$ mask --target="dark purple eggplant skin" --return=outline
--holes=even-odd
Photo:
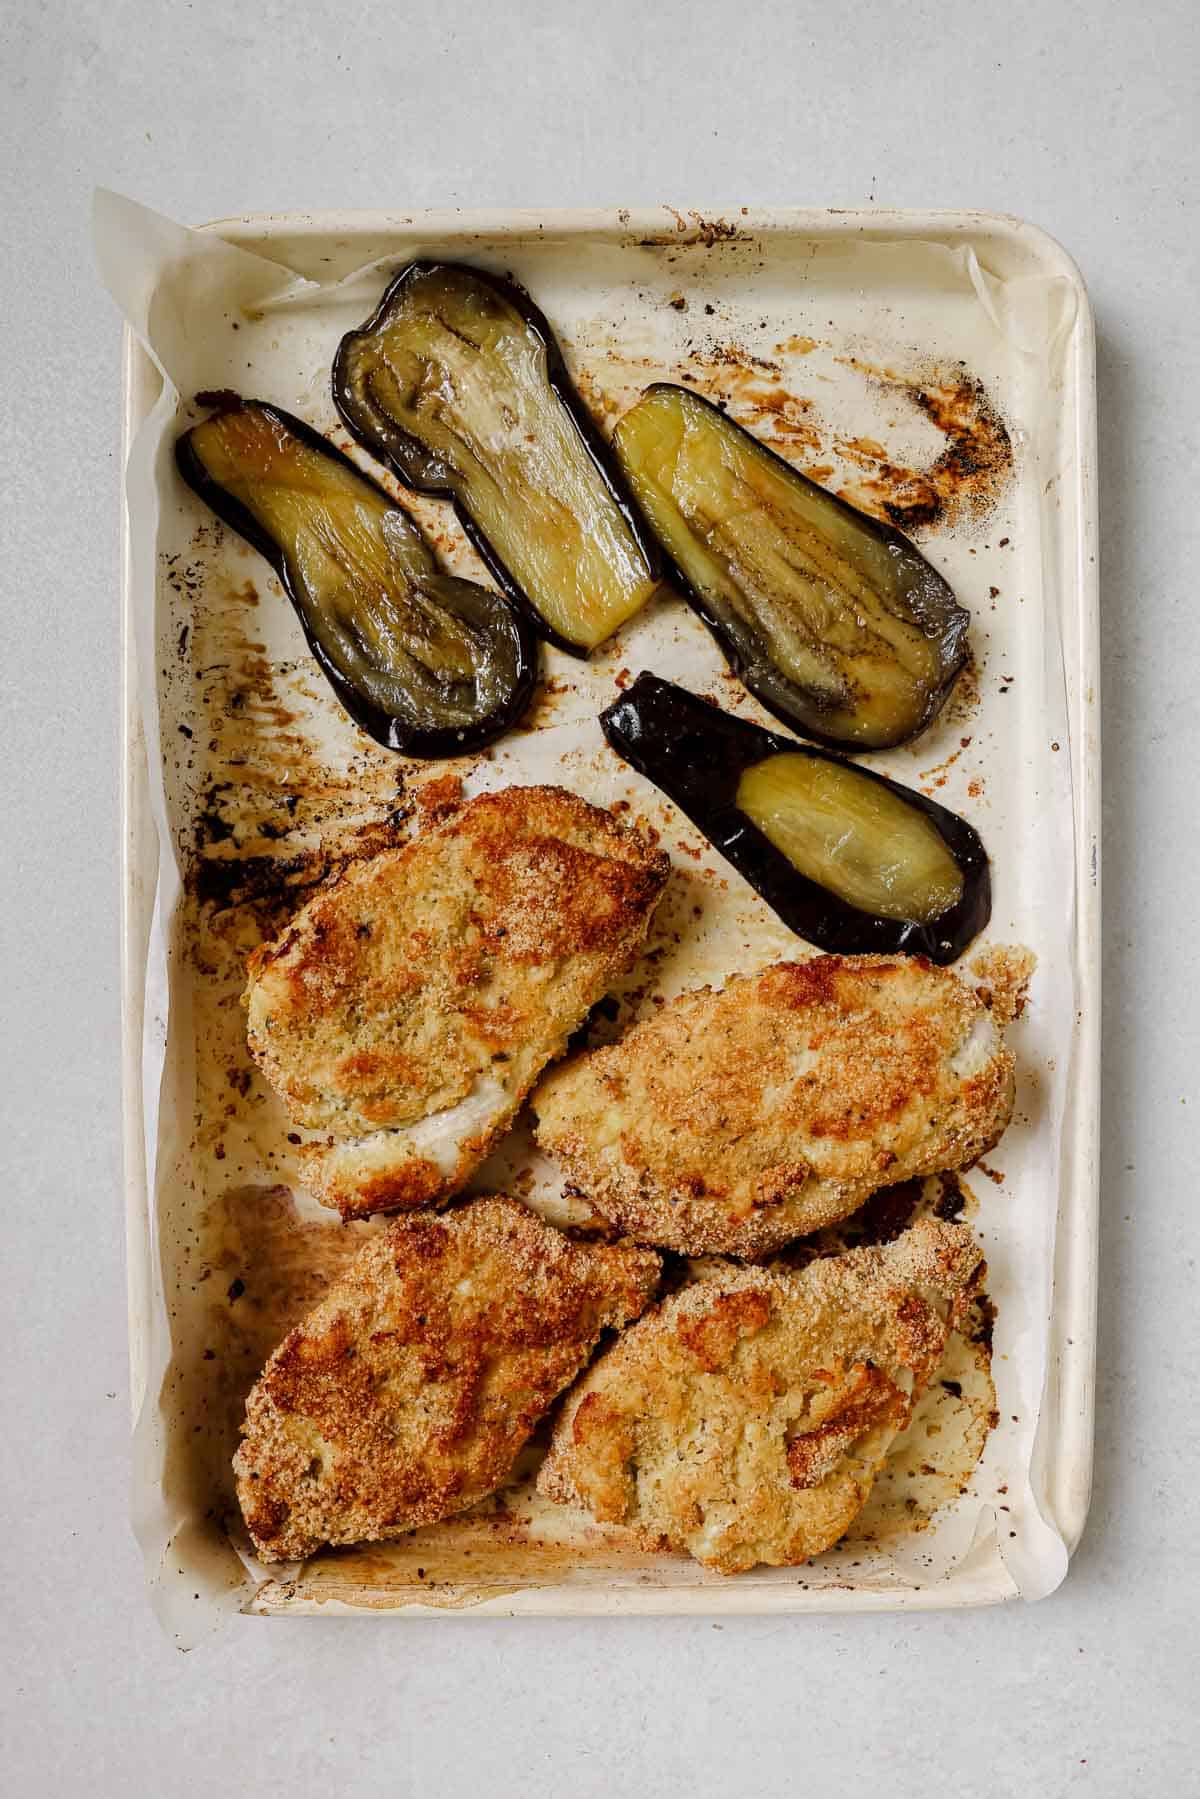
[[[828,953],[908,953],[941,965],[954,961],[986,925],[992,910],[989,860],[978,834],[965,820],[915,791],[850,761],[725,713],[718,706],[652,674],[642,672],[627,691],[599,716],[605,738],[618,755],[668,795],[795,933]],[[946,844],[963,876],[963,893],[957,904],[928,925],[887,919],[858,910],[801,874],[734,803],[739,780],[747,768],[781,752],[851,767],[857,776],[880,784],[925,816]]]
[[[815,727],[802,726],[750,677],[741,650],[702,595],[695,590],[667,550],[659,545],[665,577],[678,589],[715,638],[729,665],[765,709],[791,728],[802,731],[807,740],[847,755],[855,753],[852,745]],[[838,510],[852,518],[858,527],[885,545],[899,547],[927,562],[914,543],[896,528],[865,513],[829,489],[821,487],[822,496]],[[967,633],[970,622],[970,612],[959,604],[958,637],[961,646],[955,666],[941,686],[933,691],[919,727],[897,743],[919,736],[937,716],[953,688],[968,655]],[[794,479],[816,487],[809,477],[730,417],[724,414],[726,422],[745,432],[763,456],[786,471]],[[723,411],[705,396],[688,387],[689,397],[716,412]],[[646,388],[641,396],[677,385],[658,381]],[[877,747],[897,747],[892,744]]]
[[[547,643],[583,661],[589,653],[551,628],[530,601],[450,486],[422,474],[416,462],[427,454],[418,441],[397,430],[412,446],[413,461],[407,462],[385,449],[359,416],[345,371],[350,346],[378,329],[405,283],[443,267],[459,268],[513,306],[545,347],[549,385],[574,420],[590,457],[655,577],[662,572],[661,548],[630,495],[614,455],[582,401],[572,381],[549,322],[524,289],[512,281],[467,264],[418,259],[408,264],[392,279],[374,313],[359,330],[347,334],[340,343],[332,368],[332,394],[340,419],[357,442],[387,465],[400,481],[419,493],[449,502],[464,533],[501,589]]]
[[[214,513],[263,557],[279,579],[300,622],[310,650],[344,710],[356,724],[384,747],[420,760],[441,760],[472,753],[496,741],[517,723],[527,709],[537,677],[539,660],[537,636],[521,612],[509,608],[519,650],[520,673],[508,706],[469,728],[441,728],[413,731],[365,699],[332,662],[310,629],[297,593],[290,565],[279,545],[248,509],[211,478],[186,432],[175,443],[175,461],[180,476]],[[268,401],[246,400],[231,392],[198,393],[196,403],[214,411],[242,405],[256,408],[314,450],[345,466],[365,485],[374,488],[393,506],[394,500],[336,445],[302,420]]]

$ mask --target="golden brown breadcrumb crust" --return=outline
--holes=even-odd
[[[988,1007],[997,1023],[1003,1027],[1023,1016],[1028,1000],[1028,991],[1037,962],[1036,953],[1024,946],[990,945],[973,956],[970,966],[981,1001]]]
[[[651,1250],[571,1241],[514,1199],[482,1198],[446,1214],[406,1217],[371,1239],[318,1305],[278,1346],[248,1398],[243,1439],[234,1461],[240,1507],[259,1554],[266,1561],[302,1559],[324,1544],[387,1539],[469,1507],[501,1483],[542,1412],[583,1367],[604,1328],[621,1326],[639,1315],[656,1289],[661,1263]]]
[[[667,858],[641,835],[576,795],[555,787],[514,787],[473,799],[411,843],[354,864],[302,909],[278,939],[255,950],[248,962],[248,1041],[252,1053],[298,1125],[323,1134],[304,1151],[309,1179],[318,1196],[348,1216],[438,1203],[459,1188],[507,1126],[537,1076],[616,978],[635,961],[668,872]],[[446,1143],[407,1139],[408,1128],[464,1105],[464,1118],[448,1117]]]
[[[601,1212],[633,1237],[690,1254],[722,1253],[755,1257],[850,1215],[876,1188],[933,1172],[966,1167],[995,1143],[1012,1115],[1013,1061],[984,1005],[956,976],[917,957],[820,957],[732,979],[719,993],[707,988],[681,996],[613,1045],[579,1056],[548,1075],[534,1093],[538,1140]]]
[[[646,1549],[685,1549],[705,1565],[729,1574],[763,1562],[793,1566],[826,1549],[844,1534],[870,1493],[876,1474],[941,1360],[950,1329],[960,1320],[985,1264],[966,1226],[926,1219],[884,1247],[863,1248],[813,1262],[798,1274],[731,1265],[671,1296],[620,1337],[577,1384],[565,1404],[538,1479],[539,1491],[556,1501],[583,1505],[600,1521],[631,1526]]]

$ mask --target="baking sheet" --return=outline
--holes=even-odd
[[[159,868],[144,958],[131,905],[130,998],[145,1024],[129,1124],[144,1127],[131,1160],[131,1325],[145,1386],[135,1435],[135,1515],[160,1613],[188,1641],[232,1606],[521,1609],[769,1609],[967,1602],[1049,1592],[1060,1580],[1086,1503],[1094,1246],[1094,894],[1087,862],[1095,793],[1089,742],[1090,573],[1089,322],[1079,281],[1047,240],[990,220],[788,214],[629,213],[248,221],[192,233],[112,195],[99,196],[96,234],[103,274],[146,353],[131,361],[126,593],[135,672],[131,700],[149,747],[144,795],[133,806],[133,875],[144,882],[151,823]],[[225,386],[271,398],[329,430],[328,365],[339,335],[369,312],[391,265],[425,253],[464,257],[523,279],[555,322],[582,392],[606,423],[652,378],[689,379],[805,468],[865,504],[895,508],[973,611],[976,666],[937,725],[915,745],[871,760],[971,817],[992,853],[996,904],[986,943],[1026,942],[1040,957],[1030,1010],[1012,1034],[1021,1067],[1017,1119],[972,1187],[971,1213],[991,1266],[998,1421],[967,1489],[920,1533],[880,1530],[800,1570],[760,1570],[728,1582],[675,1557],[646,1557],[568,1512],[534,1505],[519,1484],[473,1519],[390,1546],[319,1556],[293,1579],[249,1567],[230,1539],[228,1460],[241,1397],[265,1355],[355,1239],[298,1192],[281,1112],[247,1061],[237,1001],[243,953],[329,864],[321,847],[365,831],[406,828],[431,769],[400,762],[351,730],[308,661],[294,618],[258,559],[210,520],[174,476],[170,449],[195,391]],[[586,666],[549,652],[532,725],[461,768],[469,790],[551,777],[603,803],[622,802],[662,831],[676,871],[643,968],[626,985],[621,1023],[664,994],[804,950],[687,824],[603,747],[594,716],[621,682],[648,666],[759,717],[691,613],[665,598]],[[505,1181],[551,1215],[561,1215],[557,1184],[518,1132],[480,1184]],[[445,507],[404,497],[453,568],[480,573]]]

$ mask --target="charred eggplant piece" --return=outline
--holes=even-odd
[[[392,281],[372,319],[342,340],[332,369],[334,402],[350,431],[417,490],[451,500],[470,538],[509,597],[527,609],[547,639],[575,654],[588,654],[644,605],[658,584],[657,552],[625,495],[615,463],[577,397],[546,319],[513,284],[462,265],[413,262]]]
[[[956,959],[989,920],[991,903],[988,857],[976,832],[962,819],[916,792],[860,766],[726,714],[711,703],[645,672],[600,718],[605,737],[618,754],[672,798],[793,931],[825,951],[837,953],[918,953],[941,965]]]
[[[676,385],[653,385],[617,425],[613,443],[632,492],[674,564],[683,586],[742,679],[763,704],[804,735],[831,746],[865,750],[889,747],[914,736],[936,716],[965,658],[969,617],[947,584],[906,538],[814,484],[700,396]]]
[[[311,649],[342,705],[354,720],[385,746],[419,758],[463,755],[496,739],[523,714],[538,666],[536,635],[501,593],[440,572],[429,547],[413,522],[340,451],[304,423],[271,404],[221,395],[211,416],[178,439],[175,458],[182,477],[219,516],[268,559],[292,600]]]

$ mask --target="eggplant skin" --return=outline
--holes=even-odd
[[[992,910],[989,860],[979,836],[965,820],[915,791],[852,762],[727,714],[714,704],[652,674],[642,672],[627,691],[599,716],[606,741],[624,760],[668,795],[795,933],[830,954],[910,953],[942,966],[955,960],[987,924]],[[928,924],[881,917],[857,909],[800,873],[736,805],[738,783],[747,769],[780,754],[813,758],[846,769],[863,782],[877,783],[930,822],[963,876],[959,902]]]
[[[662,545],[671,573],[743,682],[768,710],[811,740],[842,751],[885,749],[907,741],[924,730],[940,710],[966,658],[970,616],[947,583],[906,537],[810,480],[704,397],[674,383],[655,383],[621,419],[614,433],[614,448],[634,497]]]
[[[332,397],[342,421],[358,442],[388,465],[401,481],[418,492],[450,503],[465,533],[498,584],[547,642],[570,654],[585,658],[604,638],[589,642],[556,627],[507,563],[496,531],[489,535],[472,512],[453,465],[396,420],[367,391],[362,372],[376,346],[401,319],[405,305],[422,284],[443,276],[467,294],[473,287],[486,305],[487,297],[516,312],[536,352],[544,359],[544,374],[550,395],[568,415],[574,441],[590,469],[599,475],[605,499],[614,508],[614,522],[627,537],[627,550],[642,565],[641,594],[625,616],[632,616],[658,587],[663,567],[658,544],[631,497],[617,461],[577,393],[548,320],[525,291],[511,281],[466,264],[419,259],[404,266],[390,282],[376,310],[360,329],[347,333],[339,345],[332,369]]]
[[[434,554],[413,521],[348,456],[311,426],[278,406],[223,391],[196,395],[196,404],[212,407],[210,419],[182,434],[174,446],[178,474],[215,514],[265,558],[279,579],[301,623],[309,648],[349,718],[384,747],[420,759],[436,760],[469,754],[495,741],[520,720],[528,706],[539,670],[537,634],[502,593],[439,573]],[[278,437],[327,462],[343,484],[348,475],[370,505],[379,505],[400,540],[415,577],[393,560],[389,592],[412,601],[413,590],[497,648],[509,669],[497,697],[477,718],[449,723],[400,715],[380,704],[340,667],[321,640],[299,572],[281,542],[242,500],[222,485],[207,466],[196,438],[204,424],[232,413],[252,414],[266,423]]]

